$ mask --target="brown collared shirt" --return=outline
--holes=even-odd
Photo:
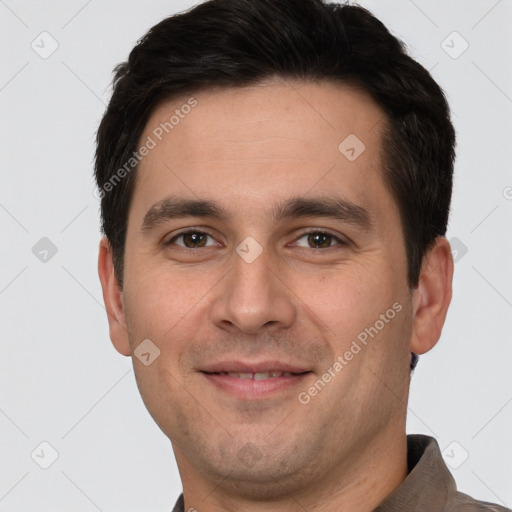
[[[511,510],[501,506],[485,502],[477,501],[466,495],[457,491],[455,482],[442,457],[437,441],[430,437],[422,435],[408,435],[407,439],[408,445],[408,459],[409,473],[403,483],[373,512],[511,512]],[[172,512],[185,512],[183,496],[181,494]]]

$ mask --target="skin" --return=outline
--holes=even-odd
[[[453,263],[448,242],[440,236],[424,259],[418,288],[408,287],[405,245],[398,208],[380,174],[383,163],[380,141],[386,117],[378,105],[363,93],[342,85],[274,80],[259,86],[195,93],[198,104],[141,162],[128,219],[123,290],[119,288],[113,269],[109,241],[101,240],[98,265],[113,345],[122,354],[132,357],[138,386],[149,412],[171,441],[182,480],[186,511],[307,511],[374,510],[407,476],[405,420],[408,395],[410,352],[425,353],[438,341],[451,297]],[[299,364],[312,371],[299,386],[261,400],[242,400],[211,385],[198,370],[213,361],[275,359]],[[273,221],[272,207],[292,197],[340,197],[366,209],[373,224],[372,231],[342,220],[314,216]],[[218,201],[229,212],[225,220],[196,217],[169,219],[147,233],[140,230],[146,213],[155,203],[169,196]],[[301,404],[296,395],[312,386],[361,333],[397,302],[403,307],[308,404]],[[141,142],[187,100],[182,98],[160,104],[149,120]],[[163,245],[187,227],[210,234],[206,247],[185,248],[183,236],[170,245]],[[364,153],[350,162],[337,147],[351,133],[365,143]],[[160,349],[160,356],[147,367],[132,352],[147,337]],[[236,247],[250,235],[264,251],[250,264],[237,254]],[[311,245],[305,230],[332,234],[349,243],[342,244],[334,237],[319,248]]]

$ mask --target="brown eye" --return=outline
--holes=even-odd
[[[320,231],[311,231],[313,232],[305,233],[297,239],[297,246],[318,249],[325,249],[337,245],[345,245],[345,243],[338,237],[329,233]]]
[[[170,240],[166,245],[170,245],[175,244],[182,247],[190,249],[195,249],[213,245],[215,245],[215,241],[212,239],[212,243],[207,243],[209,238],[211,239],[210,235],[206,233],[198,231],[189,231],[177,235]]]
[[[183,235],[183,242],[186,247],[191,248],[202,247],[206,245],[206,240],[208,236],[203,233],[192,232],[194,233],[187,233]]]
[[[324,233],[310,233],[308,236],[308,243],[315,248],[324,248],[330,246],[333,238],[331,235]]]

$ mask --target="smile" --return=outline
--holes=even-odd
[[[242,400],[268,399],[274,397],[283,399],[286,397],[293,396],[297,389],[303,389],[305,385],[303,380],[313,373],[309,371],[297,373],[287,371],[273,370],[268,371],[252,372],[229,372],[225,371],[213,372],[200,372],[206,379],[216,392],[220,392]]]
[[[234,378],[241,379],[264,380],[273,378],[284,377],[291,377],[298,374],[290,372],[285,372],[276,370],[276,371],[259,372],[255,373],[239,372],[215,372],[214,375],[225,375]]]

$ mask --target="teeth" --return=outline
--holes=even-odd
[[[234,378],[238,378],[243,380],[247,379],[258,380],[265,380],[271,378],[275,378],[283,376],[286,377],[290,377],[293,375],[291,372],[273,371],[266,372],[251,373],[233,372],[219,372],[220,375],[226,375]]]
[[[281,376],[283,372],[261,372],[257,373],[253,373],[253,379],[256,380],[264,380],[272,377],[272,378]]]

